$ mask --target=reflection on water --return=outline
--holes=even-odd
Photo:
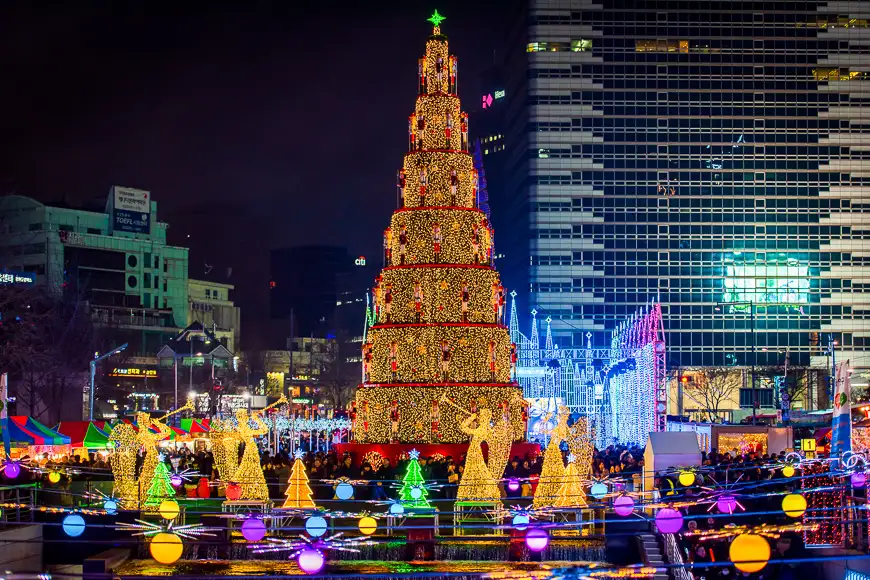
[[[322,576],[341,576],[345,578],[363,577],[369,575],[424,575],[451,572],[451,578],[477,579],[483,574],[515,571],[532,572],[550,568],[581,566],[582,562],[567,562],[549,561],[545,563],[526,562],[464,561],[412,562],[359,560],[330,562]],[[180,561],[172,565],[161,565],[152,560],[135,560],[126,563],[114,571],[114,575],[119,577],[138,576],[170,576],[174,575],[195,576],[201,578],[213,578],[225,576],[251,576],[306,575],[296,566],[295,561],[257,561],[253,560],[233,561]]]

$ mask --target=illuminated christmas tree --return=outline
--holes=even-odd
[[[411,509],[432,508],[431,504],[427,501],[428,491],[425,486],[425,480],[422,474],[418,459],[420,453],[415,449],[409,453],[409,461],[406,473],[403,479],[403,484],[399,491],[399,497],[403,506],[407,509]]]
[[[156,466],[150,487],[146,490],[146,498],[144,503],[146,511],[155,511],[165,499],[175,498],[175,492],[171,483],[170,474],[162,455],[160,455]]]
[[[312,499],[312,491],[309,485],[309,480],[306,473],[305,466],[302,461],[302,451],[297,451],[288,481],[288,486],[285,492],[286,499],[282,507],[287,508],[314,509],[316,507]]]
[[[585,498],[585,493],[582,486],[582,480],[577,469],[574,455],[569,455],[567,468],[565,469],[563,482],[558,492],[555,500],[553,506],[559,508],[588,507]]]
[[[508,417],[513,440],[524,436],[522,391],[511,379],[511,344],[504,318],[505,292],[492,260],[493,232],[485,214],[479,207],[479,180],[468,145],[468,115],[461,110],[457,90],[458,61],[449,53],[447,37],[440,30],[442,18],[437,12],[429,19],[435,27],[426,44],[425,56],[418,61],[418,98],[408,121],[408,151],[397,177],[397,208],[384,235],[384,268],[372,287],[376,322],[369,328],[363,350],[366,377],[357,394],[355,432],[357,442],[467,442],[467,436],[459,428],[466,413],[489,409],[493,417]]]

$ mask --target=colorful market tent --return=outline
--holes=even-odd
[[[203,424],[200,420],[189,418],[182,418],[180,421],[181,428],[192,436],[199,434],[207,434],[209,430],[208,426]]]
[[[60,433],[70,438],[72,447],[77,448],[83,447],[89,449],[106,449],[109,440],[108,434],[98,427],[95,423],[87,421],[68,421],[59,423],[56,430]]]
[[[66,445],[70,444],[70,437],[65,436],[43,425],[30,417],[24,416],[13,416],[8,418],[0,419],[0,429],[6,430],[8,429],[12,446],[39,446]]]

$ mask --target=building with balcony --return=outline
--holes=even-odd
[[[188,317],[188,249],[169,245],[166,238],[168,224],[158,221],[157,202],[151,201],[149,192],[115,186],[110,192],[104,210],[71,208],[44,204],[30,198],[12,195],[0,198],[0,267],[7,270],[35,273],[37,284],[45,284],[60,296],[88,302],[95,324],[107,328],[118,342],[129,342],[128,356],[152,355],[168,340],[185,327]]]
[[[189,305],[187,317],[187,325],[198,322],[211,330],[216,337],[223,343],[230,352],[237,352],[240,338],[240,308],[235,305],[231,296],[235,285],[207,280],[193,279],[188,279],[188,297]]]

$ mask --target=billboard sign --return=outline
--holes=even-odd
[[[132,188],[117,186],[113,186],[112,199],[112,218],[113,230],[137,233],[150,234],[150,192]]]
[[[31,286],[36,283],[36,273],[32,272],[12,272],[3,270],[5,271],[0,271],[0,285],[22,285]]]

